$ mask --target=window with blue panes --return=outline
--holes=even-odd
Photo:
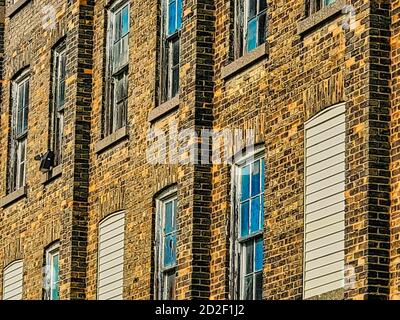
[[[116,2],[109,10],[108,38],[107,95],[107,103],[105,107],[104,124],[104,136],[111,134],[125,125],[127,121],[128,93],[128,76],[129,46],[129,2],[125,0]]]
[[[322,9],[323,8],[328,6],[334,3],[337,0],[308,0],[308,8],[309,14],[312,14]]]
[[[162,46],[162,76],[161,91],[162,95],[161,98],[162,102],[168,101],[178,95],[179,89],[179,78],[180,56],[180,32],[182,24],[182,0],[163,0],[163,23]]]
[[[236,38],[236,56],[239,57],[245,53],[253,51],[256,48],[266,42],[267,24],[267,0],[236,0]]]
[[[238,286],[239,298],[245,300],[255,300],[262,299],[262,283],[263,261],[263,240],[264,218],[264,199],[265,163],[264,158],[260,157],[239,167],[239,187],[238,198],[239,224],[238,233],[239,253],[238,257],[239,273]]]
[[[177,252],[176,250],[177,236],[177,224],[176,220],[177,210],[177,200],[176,193],[170,193],[166,196],[157,200],[158,223],[156,232],[158,232],[156,254],[159,255],[155,258],[158,262],[157,286],[156,290],[158,293],[158,298],[165,300],[175,300],[176,263]]]

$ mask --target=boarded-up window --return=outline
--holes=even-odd
[[[3,300],[22,300],[23,284],[23,261],[19,260],[14,262],[9,265],[4,269],[3,284]]]
[[[124,236],[125,216],[124,212],[117,212],[100,223],[99,230],[98,272],[98,300],[122,300],[123,296],[123,274],[124,252]]]
[[[345,105],[341,104],[332,107],[319,114],[308,122],[305,127],[305,155],[306,159],[305,180],[305,263],[304,286],[304,299],[342,288],[344,284],[344,259],[345,199],[344,195],[345,187]]]

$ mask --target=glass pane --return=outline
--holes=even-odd
[[[261,15],[260,15],[258,19],[259,19],[258,28],[258,45],[265,43],[266,33],[266,15],[265,13]]]
[[[165,237],[164,250],[164,267],[169,267],[174,265],[176,260],[176,235],[173,234]]]
[[[125,36],[125,37],[121,39],[121,52],[120,65],[123,65],[127,63],[128,61],[128,57],[129,47],[128,43],[129,39],[128,36]]]
[[[327,6],[335,2],[337,0],[324,0],[325,2],[325,6]]]
[[[257,197],[252,199],[251,202],[251,232],[253,233],[258,231],[261,229],[260,226],[260,196]]]
[[[164,288],[163,299],[168,300],[175,300],[176,296],[176,281],[175,270],[172,271],[165,274],[165,281]]]
[[[118,43],[114,44],[113,49],[113,68],[114,72],[117,71],[120,65],[121,55],[121,46],[119,41]]]
[[[241,233],[240,233],[242,237],[249,235],[249,203],[248,201],[241,204],[240,215],[242,216],[240,217],[241,223]]]
[[[180,55],[179,48],[179,40],[177,40],[171,45],[173,46],[172,49],[172,64],[175,68],[175,66],[179,66],[179,53]]]
[[[261,178],[260,165],[260,161],[256,161],[258,162],[253,163],[252,168],[252,177],[251,182],[252,180],[251,187],[251,195],[254,196],[258,195],[260,192],[260,184]]]
[[[258,300],[262,300],[262,272],[255,274],[255,299]]]
[[[243,298],[246,300],[252,300],[253,298],[253,275],[248,275],[250,276],[245,277],[244,282],[243,294]]]
[[[245,266],[244,270],[246,275],[252,273],[254,270],[254,244],[253,240],[251,240],[245,244]]]
[[[182,0],[176,0],[178,1],[177,6],[177,28],[179,29],[181,28],[182,20]]]
[[[243,201],[248,199],[250,195],[250,176],[249,178],[250,172],[250,166],[245,166],[241,171],[241,200]]]
[[[262,195],[260,201],[261,206],[260,211],[260,229],[262,230],[264,228],[265,220],[264,203],[265,199],[264,195]]]
[[[165,208],[165,228],[164,232],[166,233],[170,233],[174,231],[173,212],[173,201],[166,203]]]
[[[177,95],[179,90],[179,68],[175,68],[173,71],[172,76],[172,81],[171,98]]]
[[[128,6],[126,6],[122,11],[121,16],[121,20],[122,28],[121,26],[122,32],[122,36],[126,35],[129,31],[129,13]]]
[[[258,12],[260,12],[266,9],[267,4],[267,0],[258,0],[259,2],[259,8]]]
[[[257,13],[257,0],[248,0],[248,20],[249,20],[255,17]]]
[[[121,16],[121,12],[118,12],[115,16],[115,25],[114,42],[118,42],[122,35],[121,31],[122,25]]]
[[[248,22],[247,39],[247,51],[249,52],[256,48],[257,46],[257,22],[257,18],[253,18],[252,20]]]
[[[168,34],[173,34],[176,30],[176,5],[175,1],[173,1],[169,4],[168,13]]]
[[[263,158],[261,161],[261,192],[264,193],[265,187],[265,161]]]
[[[263,268],[263,238],[261,238],[257,240],[255,246],[255,271],[261,271]]]
[[[52,300],[59,300],[59,256],[58,254],[53,256],[53,260],[52,281],[51,287],[52,293]]]

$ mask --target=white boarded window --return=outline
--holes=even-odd
[[[305,250],[304,281],[304,295],[305,299],[344,287],[344,262],[345,198],[344,194],[345,188],[345,104],[340,104],[331,107],[311,119],[305,126]]]
[[[22,300],[23,286],[23,261],[19,260],[14,262],[9,265],[4,269],[3,284],[3,300]]]
[[[124,240],[125,218],[125,212],[118,212],[108,217],[100,223],[99,230],[98,272],[98,300],[122,300],[123,296],[123,274],[124,252]]]

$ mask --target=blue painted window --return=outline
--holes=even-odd
[[[169,300],[174,300],[176,296],[175,292],[177,255],[177,198],[176,193],[172,193],[169,191],[166,196],[157,200],[157,208],[159,225],[157,223],[157,249],[156,251],[158,255],[156,258],[157,262],[157,277],[156,282],[158,299]]]
[[[182,25],[182,0],[164,0],[165,2],[163,9],[166,13],[164,14],[165,18],[163,49],[162,58],[163,56],[162,67],[161,100],[164,102],[173,98],[179,93],[179,77],[180,55],[180,36],[179,32]]]
[[[110,9],[109,38],[110,44],[108,52],[109,60],[107,80],[107,101],[104,126],[104,136],[109,135],[126,125],[127,119],[128,89],[128,72],[129,50],[129,40],[130,18],[129,1],[123,0],[118,2]]]
[[[262,281],[263,259],[263,240],[264,218],[264,194],[265,172],[265,162],[263,158],[259,158],[239,168],[240,175],[239,219],[240,221],[239,234],[238,238],[240,247],[239,249],[240,253],[239,265],[240,275],[239,283],[240,291],[240,298],[248,300],[258,299],[262,299]]]
[[[264,43],[266,38],[267,16],[266,9],[267,11],[267,5],[266,0],[245,0],[246,2],[245,11],[246,9],[245,18],[246,29],[245,37],[246,51],[250,52],[260,45]]]

